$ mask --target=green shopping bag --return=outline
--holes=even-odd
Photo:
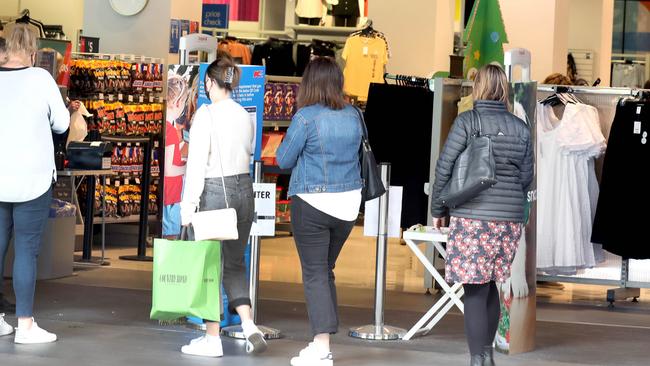
[[[221,319],[221,298],[220,293],[221,265],[221,243],[217,241],[178,241],[159,239],[155,239],[154,243],[155,250],[153,270],[153,285],[151,319],[169,321],[188,316],[217,321]]]

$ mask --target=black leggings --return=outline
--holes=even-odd
[[[477,355],[482,353],[485,346],[491,346],[494,340],[498,328],[498,324],[500,316],[500,305],[499,294],[495,282],[488,282],[490,283],[476,285],[468,284],[463,285],[465,293],[464,297],[465,315],[465,328],[468,344],[470,349],[471,355]]]

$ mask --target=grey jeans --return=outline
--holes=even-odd
[[[248,242],[254,215],[254,204],[252,182],[250,174],[224,177],[229,206],[237,211],[239,240],[222,241],[222,284],[228,298],[228,310],[235,315],[237,306],[251,305],[249,294],[248,272],[245,262],[245,253]],[[206,178],[204,190],[200,199],[199,211],[206,211],[226,208],[226,202],[224,197],[223,186],[221,178]]]

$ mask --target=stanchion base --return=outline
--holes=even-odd
[[[350,337],[368,340],[400,340],[406,335],[407,331],[404,329],[399,328],[385,325],[379,328],[374,325],[368,325],[356,328],[351,328],[349,332]]]
[[[239,324],[235,326],[231,326],[227,327],[221,329],[221,335],[231,338],[238,339],[245,339],[242,328]],[[258,324],[258,328],[264,335],[265,339],[269,340],[280,339],[282,335],[281,334],[280,330],[275,329],[259,325]]]
[[[74,266],[97,267],[106,266],[110,266],[110,262],[108,260],[99,258],[100,257],[92,257],[91,259],[87,260],[82,258],[82,256],[75,256],[73,260],[73,264]]]
[[[151,262],[153,261],[153,257],[149,256],[141,256],[135,255],[133,256],[120,256],[119,258],[122,260],[134,261],[147,262]]]

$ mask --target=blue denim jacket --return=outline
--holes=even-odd
[[[348,105],[343,110],[333,110],[322,105],[313,105],[299,109],[293,119],[286,136],[277,151],[277,158],[279,165],[282,169],[292,169],[288,196],[305,193],[345,192],[363,188],[363,184],[361,176],[359,155],[362,132],[358,114],[354,107]]]

